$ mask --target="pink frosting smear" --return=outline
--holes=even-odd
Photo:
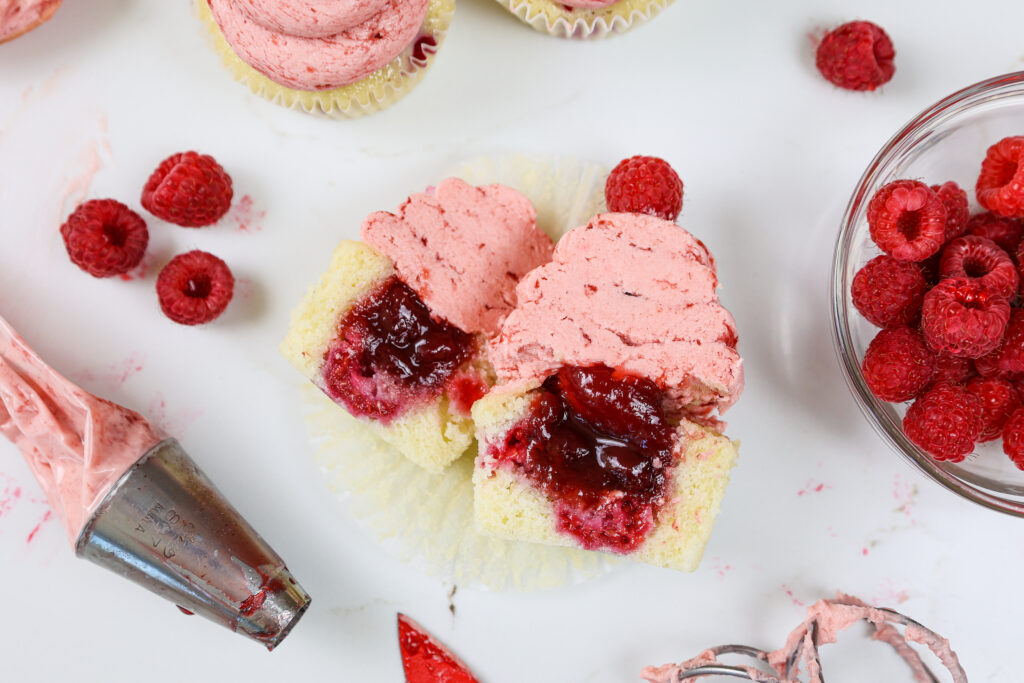
[[[84,525],[116,481],[143,455],[165,438],[139,414],[86,392],[60,375],[46,364],[4,320],[0,317],[0,432],[19,448],[57,515],[65,526],[70,542],[74,545]]]
[[[620,0],[559,0],[558,4],[574,8],[589,9],[598,9],[611,6]]]
[[[909,643],[916,642],[930,649],[951,674],[953,683],[967,683],[967,677],[947,640],[896,612],[872,607],[854,597],[840,593],[835,600],[820,600],[809,607],[805,621],[791,633],[783,647],[771,653],[758,651],[758,657],[771,666],[775,673],[767,673],[753,667],[741,667],[747,674],[750,680],[777,683],[799,683],[800,664],[803,664],[809,683],[823,683],[818,646],[835,643],[840,632],[861,621],[866,621],[874,627],[873,639],[890,644],[907,663],[916,683],[930,683],[935,680],[918,653]],[[712,648],[687,661],[642,669],[641,677],[650,683],[679,683],[683,674],[699,667],[721,664],[719,657],[723,648]],[[790,672],[792,677],[787,676],[787,666],[790,661],[798,663]],[[896,627],[896,623],[905,626],[902,635]]]
[[[500,381],[512,384],[545,378],[562,365],[604,365],[647,377],[666,389],[673,403],[668,409],[711,421],[712,410],[723,412],[738,399],[743,387],[742,361],[736,350],[737,337],[733,316],[718,302],[715,263],[702,243],[673,222],[640,214],[612,213],[596,216],[585,226],[573,230],[558,242],[551,262],[529,273],[517,286],[518,303],[488,350]]]
[[[273,81],[290,88],[308,91],[330,89],[349,85],[366,77],[389,63],[416,39],[427,15],[430,0],[281,0],[207,0],[216,21],[229,45],[240,58]]]
[[[60,5],[62,0],[0,0],[0,42],[14,38],[30,30],[41,23],[49,19]]]
[[[417,293],[433,314],[469,333],[495,334],[516,303],[516,285],[529,271],[550,260],[553,249],[552,241],[536,227],[536,210],[525,197],[515,190],[501,185],[473,186],[459,179],[450,178],[441,182],[431,194],[414,194],[394,212],[377,212],[365,219],[361,230],[364,241],[394,261],[401,279]]]

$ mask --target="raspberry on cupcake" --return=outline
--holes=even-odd
[[[673,168],[665,161],[657,157],[635,156],[622,161],[611,171],[606,182],[605,193],[608,210],[614,212],[642,213],[659,217],[671,221],[676,221],[682,209],[683,193],[683,183]]]

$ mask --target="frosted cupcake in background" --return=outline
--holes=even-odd
[[[324,0],[197,0],[198,14],[213,38],[214,46],[232,75],[257,95],[284,106],[350,119],[381,110],[402,98],[423,78],[446,34],[454,9],[454,0],[366,0],[359,2],[335,2]]]
[[[670,5],[674,0],[496,0],[524,22],[539,31],[562,38],[595,39],[618,33],[623,33],[655,16]]]
[[[0,43],[12,40],[28,32],[49,20],[61,5],[62,0],[0,0]]]

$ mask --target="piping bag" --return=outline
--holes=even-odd
[[[186,613],[201,615],[265,645],[270,651],[284,639],[310,605],[310,598],[292,576],[282,560],[227,501],[173,438],[168,438],[137,413],[84,391],[49,367],[0,316],[0,432],[18,446],[65,529],[77,555],[110,570],[170,600]]]

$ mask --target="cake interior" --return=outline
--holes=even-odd
[[[670,419],[664,411],[665,393],[649,381],[600,366],[584,368],[564,367],[544,381],[515,389],[499,388],[475,404],[473,410],[480,447],[474,478],[476,520],[483,531],[502,537],[610,552],[661,566],[690,571],[698,565],[718,511],[737,452],[736,444],[711,429],[685,419]]]

